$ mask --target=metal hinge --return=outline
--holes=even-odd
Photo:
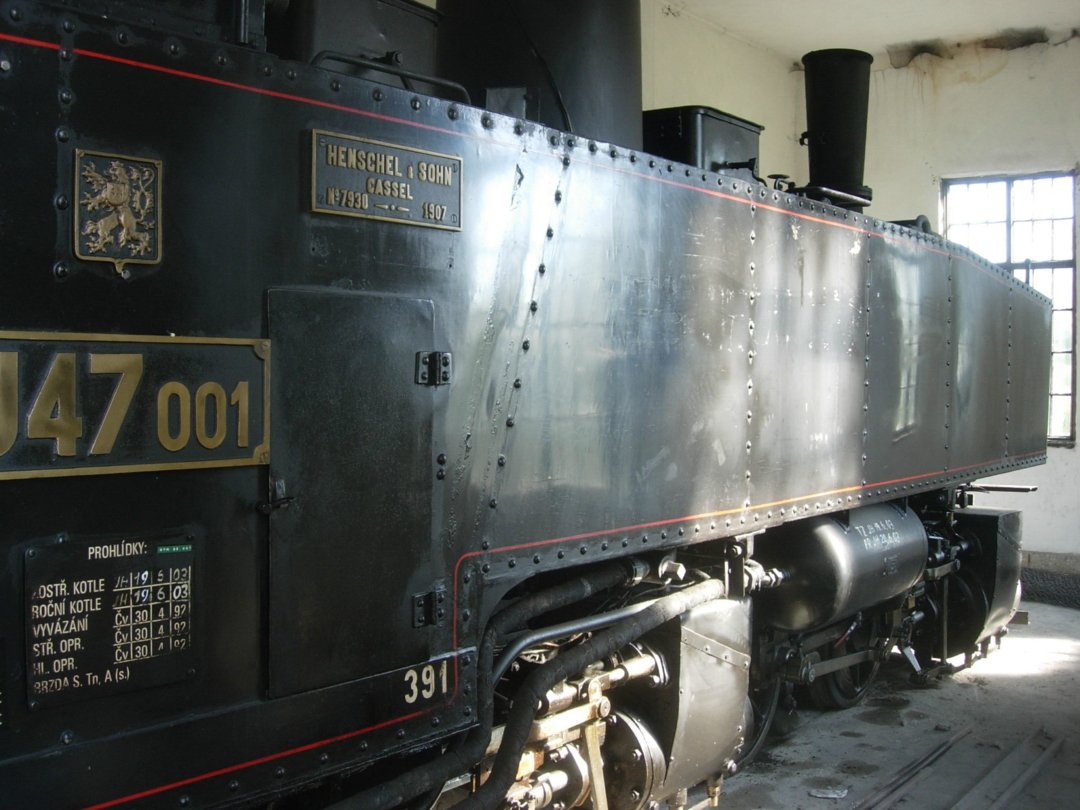
[[[451,352],[423,351],[416,354],[415,381],[417,385],[436,386],[449,384],[452,380],[453,369]]]
[[[438,626],[442,624],[446,614],[446,589],[441,587],[429,593],[414,595],[412,600],[413,610],[413,627],[418,628],[429,626]]]
[[[266,502],[260,502],[257,506],[258,511],[262,514],[269,515],[278,510],[283,509],[287,509],[293,502],[295,498],[286,494],[286,482],[282,479],[277,479],[272,482],[273,497]]]

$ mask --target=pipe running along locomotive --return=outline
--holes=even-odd
[[[642,140],[638,3],[624,0],[487,4],[447,0],[437,13],[404,0],[181,2],[0,0],[0,234],[6,283],[0,301],[0,804],[12,807],[431,806],[540,808],[680,806],[691,784],[718,784],[758,748],[784,690],[801,683],[822,706],[856,703],[881,661],[898,647],[921,678],[984,653],[1016,609],[1020,516],[970,506],[971,480],[1045,461],[1049,302],[996,267],[927,231],[866,216],[860,145],[842,115],[866,89],[868,58],[849,51],[807,57],[812,96],[808,139],[816,162],[807,188],[758,181],[756,125],[702,107],[649,113]]]

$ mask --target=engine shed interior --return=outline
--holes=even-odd
[[[1011,13],[906,0],[872,16],[855,1],[681,0],[0,0],[0,250],[9,281],[0,312],[0,806],[76,808],[651,810],[725,806],[1042,806],[1068,795],[1077,766],[1069,680],[1080,645],[1067,628],[1080,583],[1076,537],[1076,206],[1080,113],[1068,101],[1080,69],[1080,19],[1069,3],[1042,0]],[[976,700],[942,698],[969,689],[995,704],[993,723]],[[1030,693],[989,685],[991,677],[1031,680]]]

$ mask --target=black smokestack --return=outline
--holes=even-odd
[[[440,74],[466,85],[475,103],[493,111],[533,120],[577,135],[638,149],[642,146],[642,111],[641,26],[639,0],[547,0],[541,3],[527,3],[516,0],[439,0],[438,58]]]
[[[865,52],[843,49],[813,51],[804,56],[807,117],[808,130],[801,141],[809,145],[810,194],[822,197],[843,207],[859,210],[872,199],[872,190],[863,184],[870,70],[873,57]]]

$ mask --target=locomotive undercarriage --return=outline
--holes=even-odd
[[[705,782],[712,806],[718,806],[722,782],[759,753],[776,715],[806,701],[823,709],[847,709],[862,700],[882,663],[891,656],[903,656],[911,664],[914,683],[970,665],[1004,635],[1019,594],[998,592],[999,573],[1007,576],[1019,553],[1013,515],[956,508],[963,491],[947,490],[814,521],[803,521],[783,531],[785,543],[805,542],[805,553],[787,551],[788,567],[765,567],[756,552],[776,541],[766,533],[710,542],[649,558],[639,558],[583,574],[576,594],[564,584],[549,589],[525,583],[504,599],[480,659],[493,664],[492,726],[480,765],[447,781],[435,806],[630,810],[666,805],[679,809],[687,803],[686,785]],[[809,617],[824,610],[820,604],[802,604],[804,617],[790,613],[790,605],[812,598],[802,567],[812,567],[820,551],[804,538],[827,525],[831,539],[865,553],[838,587],[874,600],[821,625]],[[708,589],[706,596],[689,597],[697,606],[662,623],[640,620],[668,600]],[[921,554],[916,580],[896,589],[903,555]],[[378,792],[364,793],[358,806],[367,806]],[[619,633],[634,640],[615,648]],[[774,604],[787,606],[789,615],[778,614]],[[877,579],[895,582],[883,591]],[[565,677],[548,675],[562,665]],[[770,603],[770,592],[784,597]]]

